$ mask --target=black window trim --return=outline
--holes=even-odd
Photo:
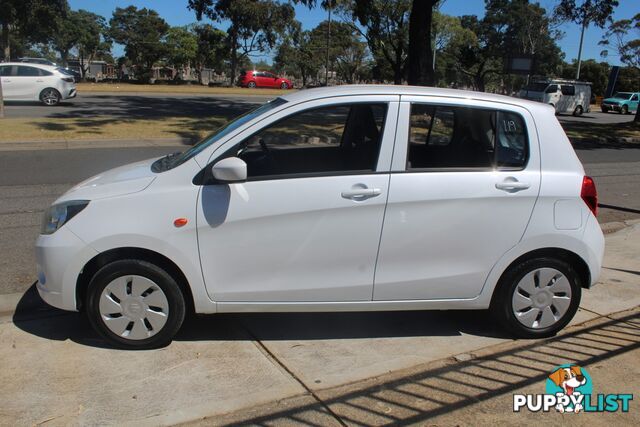
[[[347,105],[350,106],[358,104],[382,104],[385,108],[384,116],[380,132],[380,144],[374,170],[331,171],[273,175],[266,175],[259,177],[248,177],[244,182],[254,182],[275,180],[307,178],[358,175],[388,174],[392,171],[378,171],[380,157],[386,126],[389,119],[389,109],[390,103],[395,101],[364,101],[337,103],[328,105],[343,106]],[[250,138],[268,127],[273,126],[287,119],[293,115],[303,113],[315,109],[325,108],[327,106],[318,106],[304,109],[275,121],[264,127],[262,127],[232,146],[227,150],[210,162],[199,172],[194,177],[192,181],[193,185],[217,185],[222,184],[213,177],[211,171],[212,166],[217,162],[225,158],[227,154],[237,145]],[[396,135],[393,135],[394,140]]]
[[[529,163],[531,150],[530,146],[529,129],[526,125],[526,120],[519,112],[503,109],[487,107],[467,106],[463,105],[434,103],[415,101],[410,101],[409,116],[408,118],[409,122],[404,167],[404,171],[392,171],[392,173],[427,173],[431,172],[435,173],[448,172],[474,172],[517,171],[522,171],[526,169]],[[495,129],[494,134],[495,143],[493,157],[493,162],[492,166],[466,167],[459,167],[445,168],[441,167],[433,168],[408,168],[409,160],[409,147],[411,135],[411,106],[415,104],[429,105],[435,107],[432,122],[435,117],[436,110],[440,107],[461,108],[470,108],[494,111],[495,113],[502,112],[516,114],[521,118],[526,130],[525,134],[526,138],[526,157],[522,167],[502,166],[497,166],[497,140],[496,136],[497,132],[497,114],[495,114],[494,125]],[[429,133],[430,134],[432,124],[431,122]]]

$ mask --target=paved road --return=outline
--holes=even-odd
[[[152,118],[174,116],[208,117],[214,114],[219,116],[221,108],[225,109],[225,116],[233,115],[243,112],[249,105],[262,103],[275,97],[260,95],[229,95],[165,94],[79,93],[76,99],[68,101],[57,107],[47,107],[37,103],[11,103],[6,107],[7,117],[17,117],[33,118],[44,117],[59,118],[80,118],[96,116],[104,116],[128,118]],[[608,124],[627,122],[633,120],[633,115],[624,116],[616,113],[602,113],[597,110],[579,117],[574,117],[570,115],[558,115],[560,121],[594,122]]]
[[[163,147],[159,148],[122,148],[24,151],[4,152],[0,155],[0,243],[0,294],[25,291],[34,281],[34,268],[33,245],[38,233],[42,211],[62,193],[74,184],[101,171],[123,164],[184,149],[184,147]],[[622,149],[579,150],[578,154],[585,163],[587,170],[597,181],[602,203],[640,210],[640,149]],[[599,218],[601,222],[640,217],[640,215],[613,210],[603,209]]]
[[[47,107],[38,103],[9,103],[6,107],[6,116],[12,118],[38,118],[42,117],[57,118],[82,118],[100,116],[123,118],[158,118],[174,116],[203,117],[209,117],[213,115],[233,116],[244,112],[250,105],[263,103],[275,97],[260,95],[252,96],[240,95],[236,96],[231,95],[165,94],[154,94],[80,93],[75,99],[67,101],[56,107]],[[221,109],[226,110],[222,114]]]

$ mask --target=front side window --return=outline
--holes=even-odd
[[[633,95],[631,99],[631,101],[638,101],[639,98],[638,95]]]
[[[225,153],[225,157],[237,156],[247,163],[248,180],[270,177],[287,177],[374,171],[376,167],[386,113],[387,105],[381,103],[367,104],[363,103],[334,105],[306,110],[283,119],[261,130],[243,141]]]
[[[500,168],[522,168],[526,163],[528,152],[527,132],[522,117],[515,113],[478,108],[427,105],[416,103],[411,106],[409,141],[407,157],[407,170],[435,169]]]
[[[556,93],[558,89],[558,86],[554,84],[555,85],[549,85],[545,92],[546,93]]]

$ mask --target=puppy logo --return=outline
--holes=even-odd
[[[584,410],[583,401],[585,393],[590,395],[591,391],[590,380],[587,373],[580,367],[576,365],[565,365],[558,368],[548,376],[546,391],[550,394],[564,395],[569,399],[559,399],[558,403],[555,407],[558,412],[573,412],[577,413]]]

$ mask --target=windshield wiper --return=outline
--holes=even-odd
[[[172,164],[172,160],[176,158],[179,155],[183,152],[174,152],[167,155],[155,161],[152,166],[152,171],[157,172],[162,172],[167,170],[171,168]]]

